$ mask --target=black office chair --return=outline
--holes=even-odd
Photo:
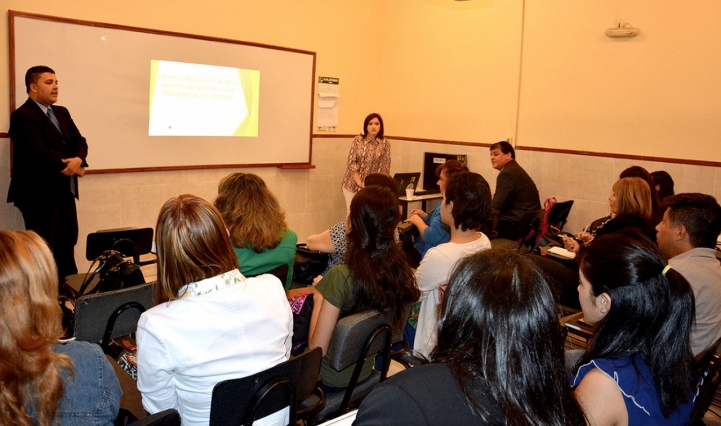
[[[251,425],[255,419],[262,418],[289,407],[289,425],[295,425],[298,417],[312,417],[320,411],[325,403],[324,393],[317,385],[322,353],[320,347],[307,352],[259,373],[243,378],[228,380],[218,383],[213,390],[209,422],[210,426],[228,426]],[[297,401],[307,400],[312,394],[316,395],[316,404],[299,412]]]
[[[288,264],[283,264],[279,266],[268,271],[253,275],[249,275],[246,277],[253,277],[265,274],[270,274],[276,277],[280,280],[282,285],[285,286],[289,270]]]
[[[555,227],[558,231],[562,231],[566,223],[572,207],[574,203],[574,199],[562,202],[557,202],[551,209],[548,216],[548,220],[549,226]]]
[[[704,425],[703,418],[710,406],[721,382],[721,354],[716,353],[721,343],[721,338],[715,342],[715,343],[695,357],[695,361],[698,373],[703,381],[699,389],[699,393],[696,397],[691,417],[687,425],[690,426],[699,426]]]
[[[118,418],[114,421],[114,426],[124,426],[131,423],[134,426],[181,426],[181,419],[178,412],[174,409],[168,409],[148,416],[141,420],[137,420],[130,412],[121,408]]]
[[[108,322],[116,309],[130,302],[137,302],[146,310],[154,306],[155,282],[125,289],[83,296],[77,299],[75,307],[75,335],[77,340],[98,343],[103,339]],[[126,335],[135,332],[140,314],[137,310],[131,310],[117,317],[110,338]]]
[[[97,269],[83,273],[70,275],[66,277],[60,293],[73,299],[90,292],[104,291],[105,289],[99,287],[100,275],[106,276],[114,266],[120,267],[125,266],[124,270],[113,271],[119,274],[132,275],[129,279],[134,283],[141,283],[145,282],[139,267],[145,265],[155,263],[156,259],[141,261],[140,256],[151,253],[153,237],[153,228],[121,228],[104,230],[88,234],[86,242],[86,259],[93,262],[91,268],[96,265],[96,261],[102,256],[107,265],[104,270],[99,264]],[[120,265],[121,258],[132,257],[135,271],[129,271],[128,264]],[[113,255],[119,259],[104,256],[107,250],[113,250],[119,253]]]
[[[355,364],[350,382],[345,391],[326,394],[325,408],[315,417],[315,421],[319,423],[328,417],[342,414],[361,402],[364,397],[386,378],[390,364],[390,352],[392,337],[392,332],[389,319],[376,310],[369,310],[348,316],[339,320],[334,331],[326,356],[329,366],[339,372]],[[374,370],[369,377],[362,381],[358,382],[365,360],[375,354],[383,355],[383,364],[380,371]]]

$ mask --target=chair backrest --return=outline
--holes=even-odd
[[[721,382],[721,354],[716,353],[721,343],[721,338],[711,346],[696,356],[695,360],[697,371],[703,380],[695,400],[691,420],[687,423],[690,425],[699,424],[703,424],[702,419],[705,413],[708,409]]]
[[[151,252],[153,237],[153,228],[121,228],[116,229],[100,230],[94,233],[88,234],[86,242],[86,259],[90,261],[94,260],[106,250],[115,250],[121,253],[125,257],[133,257],[133,263],[140,264],[140,256]],[[153,263],[151,262],[142,262],[145,263]]]
[[[345,390],[343,399],[337,412],[344,412],[350,404],[366,358],[380,352],[383,357],[383,364],[380,374],[380,381],[384,381],[389,370],[391,342],[393,338],[389,319],[376,310],[367,310],[341,319],[337,323],[326,354],[326,358],[330,367],[339,372],[355,364],[353,372],[349,383]]]
[[[297,401],[302,401],[310,396],[316,386],[322,357],[322,352],[320,348],[316,348],[266,370],[244,378],[223,381],[215,385],[212,396],[210,415],[210,426],[223,426],[250,425],[256,419],[264,417],[286,407],[290,407],[290,425],[294,425],[296,420],[296,409]]]
[[[519,237],[518,242],[519,244],[518,249],[520,250],[523,246],[527,246],[531,250],[535,244],[538,235],[540,231],[540,226],[545,214],[545,210],[542,209],[534,211],[524,213],[520,219],[516,228],[517,234]]]
[[[178,412],[174,409],[168,409],[163,411],[153,414],[141,420],[131,423],[135,426],[181,426],[181,419]]]
[[[340,371],[358,362],[360,356],[367,339],[379,326],[386,325],[390,325],[389,319],[376,310],[368,310],[362,312],[347,316],[339,320],[336,326],[329,345],[326,355],[329,366],[335,370]],[[384,343],[382,339],[377,339],[369,346],[367,356],[377,353],[384,349]]]
[[[270,274],[276,277],[280,280],[282,285],[286,285],[287,277],[289,270],[288,264],[284,264],[265,272],[254,275],[248,275],[248,277],[252,277],[265,274]]]
[[[117,308],[129,302],[138,302],[147,310],[154,306],[154,299],[156,282],[152,282],[125,289],[89,295],[82,296],[77,299],[75,307],[75,319],[76,339],[96,343],[101,341],[109,318]],[[125,312],[118,317],[111,337],[121,336],[135,332],[140,314],[137,310],[132,309]]]
[[[574,203],[574,200],[567,200],[569,201],[560,202],[556,203],[551,209],[548,216],[548,221],[549,225],[553,226],[560,231],[566,223],[572,207]]]

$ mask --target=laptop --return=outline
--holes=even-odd
[[[393,177],[397,184],[398,188],[398,196],[405,196],[405,192],[406,188],[410,185],[415,189],[417,189],[419,184],[421,172],[413,172],[411,173],[396,173]]]

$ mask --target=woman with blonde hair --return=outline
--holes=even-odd
[[[122,394],[119,382],[110,364],[98,345],[85,342],[73,341],[62,344],[58,340],[63,334],[61,323],[62,313],[57,300],[58,279],[56,266],[49,248],[43,239],[31,231],[0,231],[0,329],[0,418],[3,424],[27,425],[84,424],[111,425],[117,415]]]
[[[653,211],[651,193],[648,183],[642,179],[637,177],[620,178],[612,187],[612,194],[608,197],[609,206],[613,216],[600,225],[590,233],[585,232],[578,235],[578,239],[564,238],[564,245],[566,249],[577,254],[581,251],[582,246],[592,245],[594,238],[614,233],[626,229],[635,229],[653,241],[656,237],[655,224],[652,223]],[[561,262],[538,256],[533,256],[542,269],[547,272],[558,289],[560,304],[574,308],[580,308],[576,288],[579,281],[578,266],[576,262]]]
[[[161,209],[156,226],[156,243],[158,262],[156,305],[141,315],[137,333],[138,355],[138,388],[142,394],[143,407],[152,414],[173,407],[179,411],[184,425],[208,425],[212,392],[215,385],[224,380],[244,377],[262,371],[288,359],[291,347],[292,317],[285,293],[276,278],[268,275],[248,279],[241,273],[220,213],[208,202],[192,195],[182,195],[167,201]],[[278,412],[260,420],[255,424],[276,424],[283,421],[284,413]]]
[[[215,207],[219,210],[227,226],[241,272],[247,276],[255,276],[267,272],[285,264],[289,265],[284,285],[287,290],[291,286],[297,239],[296,233],[288,228],[285,219],[285,215],[277,199],[259,176],[247,173],[234,173],[223,178],[219,184],[218,195],[214,202]]]
[[[596,236],[607,235],[622,229],[631,228],[636,228],[654,242],[656,236],[651,190],[647,182],[641,178],[636,177],[620,178],[612,187],[612,192],[608,199],[612,217],[600,225],[591,233],[585,233],[579,236],[584,245],[588,245]],[[578,253],[580,247],[579,242],[568,238],[564,243],[568,250]]]

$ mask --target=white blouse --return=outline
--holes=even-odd
[[[290,355],[293,319],[282,285],[276,277],[267,275],[246,279],[237,269],[189,285],[180,290],[182,298],[157,305],[141,315],[137,332],[138,360],[138,388],[142,394],[143,407],[152,414],[172,407],[179,411],[183,425],[208,425],[212,392],[215,385],[224,380],[245,377],[267,369],[288,359]],[[255,422],[255,424],[284,424],[285,410]]]

